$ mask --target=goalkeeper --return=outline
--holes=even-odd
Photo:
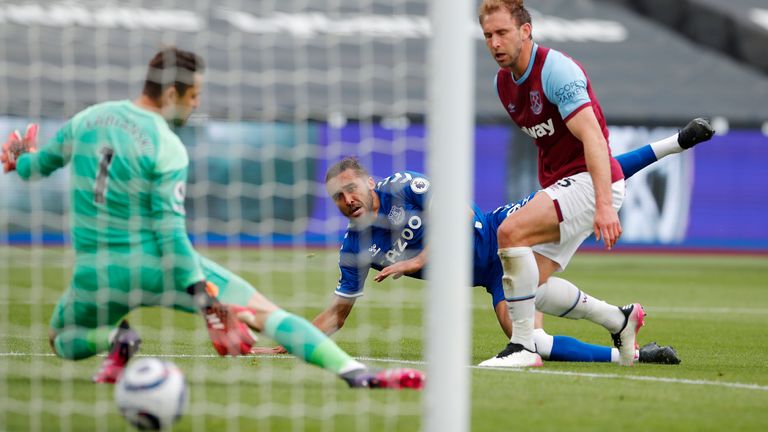
[[[56,305],[50,323],[50,343],[55,353],[62,358],[73,360],[85,359],[106,351],[110,352],[94,378],[94,382],[113,383],[139,347],[140,339],[124,318],[134,308],[148,306],[161,306],[203,314],[215,349],[221,355],[248,354],[254,341],[247,328],[258,331],[273,339],[299,358],[337,374],[352,387],[421,387],[423,377],[419,371],[404,369],[373,371],[352,358],[309,322],[277,307],[241,278],[195,252],[186,233],[184,205],[189,156],[181,141],[171,130],[168,123],[182,125],[199,104],[204,62],[196,54],[171,47],[161,50],[151,59],[142,94],[134,101],[124,100],[93,105],[72,117],[43,148],[36,149],[37,126],[31,124],[23,138],[18,132],[12,133],[2,150],[1,160],[5,172],[14,171],[24,180],[46,176],[69,164],[71,208],[71,234],[75,255],[75,265],[70,285]]]

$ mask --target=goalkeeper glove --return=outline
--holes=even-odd
[[[4,172],[9,172],[15,170],[17,161],[20,156],[26,153],[35,152],[37,149],[37,142],[38,124],[30,123],[27,127],[24,137],[22,137],[18,130],[13,131],[9,136],[7,141],[3,145],[0,155],[0,163],[2,163]]]
[[[206,322],[207,329],[213,345],[217,352],[222,356],[230,355],[235,356],[249,354],[252,346],[255,342],[246,324],[239,320],[236,315],[238,311],[236,307],[220,303],[213,293],[218,291],[217,287],[210,282],[200,281],[187,288],[187,292],[192,296],[196,305],[201,312]]]

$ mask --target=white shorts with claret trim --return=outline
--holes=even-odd
[[[583,241],[594,232],[593,228],[595,211],[595,195],[591,175],[587,172],[565,177],[540,192],[546,193],[554,201],[559,220],[560,242],[547,243],[533,246],[533,251],[558,263],[561,271],[565,269],[574,254]],[[622,205],[625,195],[625,183],[623,179],[612,183],[612,195],[613,207],[618,211]]]

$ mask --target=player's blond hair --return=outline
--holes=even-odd
[[[531,24],[531,16],[529,12],[526,8],[523,0],[483,0],[478,9],[478,18],[481,26],[486,16],[500,10],[507,10],[516,21],[517,25],[520,26],[526,23]]]

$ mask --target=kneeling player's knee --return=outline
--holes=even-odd
[[[93,347],[93,343],[83,334],[83,330],[61,329],[55,330],[50,328],[49,333],[49,342],[54,353],[60,358],[70,360],[79,360],[91,357],[104,350]]]
[[[522,235],[523,231],[517,224],[513,222],[508,219],[498,227],[497,234],[500,245],[504,244],[508,246],[519,246],[522,240],[521,233]]]

